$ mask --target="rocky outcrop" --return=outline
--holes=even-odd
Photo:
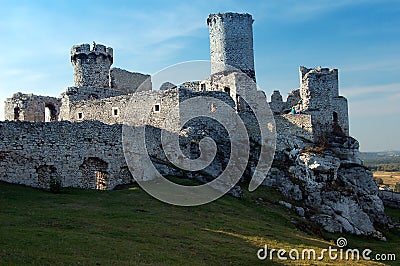
[[[346,232],[358,235],[369,235],[384,238],[376,229],[376,225],[387,225],[389,220],[384,213],[384,207],[382,201],[378,196],[378,188],[372,177],[372,173],[362,165],[358,155],[358,142],[350,137],[330,137],[324,147],[317,147],[312,143],[307,143],[295,137],[279,136],[275,158],[272,168],[263,184],[267,186],[275,187],[290,203],[294,211],[320,225],[328,232]]]

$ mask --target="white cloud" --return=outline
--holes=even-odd
[[[377,85],[373,86],[355,87],[351,88],[347,88],[341,89],[341,90],[345,96],[350,98],[350,97],[355,99],[360,96],[367,96],[370,94],[380,93],[383,96],[389,94],[390,97],[392,95],[391,94],[400,92],[400,83],[395,83],[393,84]],[[377,100],[374,98],[370,100]]]
[[[391,71],[400,70],[400,66],[399,62],[400,58],[393,58],[391,59],[382,61],[378,61],[361,63],[357,65],[350,65],[346,66],[346,65],[342,66],[341,69],[344,72],[355,72],[371,70],[377,71],[375,70],[384,71],[386,70]]]

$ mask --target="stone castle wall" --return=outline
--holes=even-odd
[[[88,100],[69,103],[69,116],[68,120],[74,122],[78,122],[86,120],[96,120],[106,124],[120,124],[124,123],[126,111],[129,110],[133,116],[144,115],[147,111],[148,115],[148,124],[157,127],[163,127],[163,123],[171,109],[179,104],[178,88],[173,90],[161,91],[145,91],[132,94],[113,97],[97,100]],[[144,124],[135,124],[139,126]]]
[[[283,101],[283,98],[280,93],[279,90],[274,90],[272,95],[271,96],[271,102],[269,102],[269,106],[270,106],[272,112],[276,115],[286,114],[290,112],[293,106],[298,113],[302,112],[301,111],[298,105],[301,100],[299,92],[299,88],[291,91],[290,92],[286,100],[287,101]]]
[[[113,62],[113,49],[99,44],[94,44],[92,50],[89,44],[74,45],[71,50],[71,62],[73,66],[74,70],[74,87],[93,87],[104,88],[109,87],[109,76],[110,68]]]
[[[209,27],[210,39],[210,51],[212,67],[211,68],[212,74],[232,70],[228,67],[230,66],[240,70],[248,75],[255,80],[254,56],[253,43],[253,32],[252,28],[253,20],[251,14],[225,13],[223,14],[212,14],[208,16],[207,23]]]
[[[319,68],[309,69],[304,67],[300,67],[300,74],[301,84],[300,88],[301,106],[302,112],[312,115],[313,121],[314,134],[320,136],[333,131],[341,131],[344,135],[349,135],[349,128],[347,102],[346,98],[339,96],[338,79],[338,69]]]
[[[337,122],[340,127],[344,133],[348,136],[350,135],[349,128],[348,104],[347,98],[340,96],[338,97],[333,98],[332,104],[333,108],[337,114]],[[333,116],[332,119],[336,119]]]
[[[180,102],[193,97],[200,96],[207,96],[221,100],[228,104],[234,108],[234,103],[227,93],[219,92],[195,92],[187,89],[179,88],[174,89],[153,91],[145,91],[132,94],[113,97],[97,100],[89,100],[73,102],[69,102],[69,116],[66,120],[74,122],[80,122],[86,120],[96,120],[106,124],[119,124],[128,123],[133,126],[141,126],[145,124],[160,128],[168,128],[175,132],[179,131],[179,128],[171,128],[171,125],[165,125],[166,121],[178,121],[181,114],[172,110],[179,110],[179,106]],[[137,120],[135,124],[131,124],[132,120],[124,116],[140,117],[145,115],[146,121]],[[193,110],[185,109],[185,112],[189,113]],[[129,114],[125,113],[129,110]]]
[[[115,105],[122,111],[130,103],[130,110],[134,110],[129,114],[134,116],[136,111],[142,112],[148,106],[151,110],[147,121],[139,120],[137,124],[131,126],[152,125],[162,128],[171,128],[171,125],[163,124],[173,108],[178,107],[180,103],[197,96],[207,96],[215,98],[205,102],[202,106],[210,112],[221,107],[220,100],[234,108],[234,101],[224,92],[207,92],[199,93],[184,89],[174,89],[165,91],[143,92],[130,95],[125,95],[100,100],[71,102],[72,113],[87,110],[90,117],[84,117],[84,120],[92,119],[101,121],[78,121],[72,117],[70,121],[64,121],[51,123],[11,122],[0,122],[0,180],[7,182],[42,188],[49,188],[52,180],[60,180],[63,187],[75,187],[91,189],[113,189],[116,185],[130,183],[134,181],[126,164],[122,146],[122,125],[118,124],[123,122],[123,113],[117,118],[112,118]],[[152,153],[160,154],[158,147],[154,141],[149,141],[152,147]],[[189,104],[184,114],[197,113]],[[169,119],[174,127],[179,121],[179,117]],[[158,111],[154,109],[154,103],[159,104]],[[152,135],[149,139],[157,139]],[[179,132],[180,127],[174,130]],[[195,122],[192,126],[197,127]]]
[[[57,121],[60,113],[61,103],[60,99],[52,97],[29,94],[15,93],[12,98],[6,99],[5,104],[5,108],[4,112],[5,116],[5,120],[11,121],[22,120],[20,121],[43,122],[46,120],[46,106],[50,112],[48,115],[48,121]]]
[[[51,179],[61,179],[62,186],[95,189],[113,189],[117,184],[130,183],[132,179],[127,168],[121,144],[121,125],[105,125],[99,122],[91,122],[87,121],[82,123],[59,122],[49,123],[9,122],[0,122],[0,177],[2,181],[35,187],[48,188]],[[102,186],[96,179],[106,179]],[[99,180],[102,184],[105,180]]]
[[[274,116],[276,127],[276,131],[278,135],[297,136],[312,142],[314,141],[314,135],[313,130],[312,119],[311,115],[303,114],[286,114]]]
[[[121,91],[127,94],[141,91],[145,91],[152,90],[151,76],[139,73],[129,72],[129,71],[117,68],[112,68],[110,71],[110,89]]]
[[[338,70],[336,69],[321,68],[309,69],[304,67],[300,67],[301,81],[300,91],[300,95],[302,99],[303,111],[320,111],[324,110],[328,106],[332,106],[331,99],[338,97]]]
[[[59,121],[70,121],[71,117],[71,109],[74,105],[74,103],[81,101],[88,101],[99,100],[122,95],[126,93],[106,88],[86,87],[69,87],[61,96],[61,103]]]

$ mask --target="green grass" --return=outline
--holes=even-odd
[[[137,187],[123,190],[107,191],[92,191],[76,189],[67,189],[60,195],[20,186],[0,183],[0,265],[172,265],[276,265],[280,264],[309,265],[307,261],[259,261],[256,256],[257,250],[265,244],[270,248],[284,248],[288,250],[292,248],[313,248],[320,250],[329,246],[340,235],[318,234],[314,228],[288,210],[276,204],[280,194],[266,188],[261,188],[253,193],[246,193],[246,198],[241,200],[226,196],[212,203],[197,207],[179,207],[165,204],[153,198]],[[396,253],[400,260],[400,231],[389,232],[387,243],[364,237],[347,236],[351,248],[371,248],[374,252],[387,253]],[[343,261],[334,262],[327,260],[321,262],[315,261],[312,265],[343,265]],[[365,262],[344,262],[349,265],[372,265]],[[390,210],[391,214],[399,216],[398,210]],[[300,227],[310,233],[305,233]]]

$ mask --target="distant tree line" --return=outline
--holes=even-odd
[[[371,169],[373,171],[377,171],[394,172],[400,172],[400,162],[399,164],[395,163],[387,164],[377,164],[365,163],[364,161],[364,165]]]
[[[366,164],[400,164],[400,156],[395,156],[397,157],[391,156],[383,156],[369,157],[361,156],[361,158],[364,162]]]

